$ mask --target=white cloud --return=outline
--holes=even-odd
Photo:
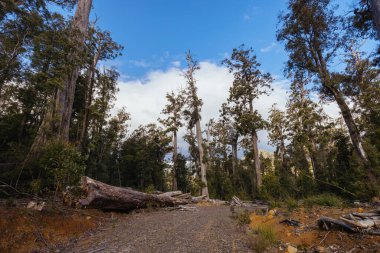
[[[277,45],[275,42],[273,42],[268,46],[260,49],[260,52],[265,53],[267,53],[271,51],[278,46]]]
[[[146,77],[141,80],[132,80],[123,82],[119,82],[119,91],[115,105],[116,109],[126,105],[127,111],[131,113],[131,128],[134,129],[140,125],[155,122],[161,116],[160,113],[166,103],[165,93],[175,91],[186,85],[184,78],[181,74],[182,70],[178,67],[173,67],[165,71],[155,71],[148,73]],[[217,118],[219,115],[219,110],[222,103],[226,101],[229,89],[233,81],[233,77],[225,67],[204,60],[200,65],[201,69],[194,75],[197,81],[198,93],[199,97],[203,100],[202,115],[202,124],[204,125],[211,118]],[[272,84],[274,90],[270,96],[262,96],[255,104],[256,109],[262,114],[264,118],[267,118],[269,109],[271,108],[272,104],[277,103],[279,108],[284,108],[287,97],[286,91],[288,86],[288,81],[278,80]],[[259,148],[267,150],[274,150],[267,143],[267,133],[260,130],[259,135],[260,141]],[[178,144],[184,147],[184,142]],[[181,148],[184,153],[186,148]]]
[[[173,67],[179,68],[181,66],[181,62],[179,61],[172,61],[171,63]]]
[[[149,65],[146,61],[142,60],[129,60],[128,62],[133,65],[137,67],[145,68],[149,67]]]

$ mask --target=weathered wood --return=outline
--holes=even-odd
[[[190,203],[190,201],[183,199],[179,199],[161,194],[159,195],[149,194],[126,188],[112,186],[90,178],[88,177],[82,177],[81,183],[81,187],[87,197],[79,200],[80,206],[87,208],[92,208],[104,210],[109,210],[126,211],[140,208],[155,207],[162,207],[182,205]]]

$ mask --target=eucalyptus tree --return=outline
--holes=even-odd
[[[280,16],[280,28],[277,33],[277,40],[285,42],[285,48],[289,55],[289,59],[287,63],[287,70],[290,74],[301,71],[306,73],[314,78],[315,87],[323,98],[335,101],[338,105],[347,127],[355,150],[363,163],[368,164],[369,160],[366,152],[363,147],[363,141],[358,128],[357,124],[354,119],[352,111],[348,105],[344,90],[342,88],[342,79],[338,71],[333,67],[337,60],[338,53],[344,51],[348,39],[342,31],[342,18],[335,14],[336,6],[332,5],[330,0],[290,0],[288,3],[288,12]],[[373,173],[368,169],[370,177],[373,179]],[[351,86],[357,86],[357,83],[351,83]]]
[[[234,75],[234,79],[232,87],[230,88],[228,102],[231,108],[231,113],[237,123],[237,128],[240,134],[249,136],[254,160],[254,168],[256,180],[256,190],[259,191],[262,185],[262,173],[259,154],[257,132],[265,127],[265,122],[255,108],[254,110],[254,101],[258,99],[261,95],[269,94],[270,90],[270,84],[272,80],[270,73],[264,73],[259,69],[260,65],[257,60],[252,48],[245,49],[243,44],[240,48],[234,49],[229,59],[225,59],[223,62]]]
[[[99,61],[111,60],[121,55],[123,47],[114,41],[111,37],[109,31],[103,31],[99,28],[96,28],[93,24],[89,30],[86,42],[86,51],[85,49],[87,63],[86,70],[84,86],[84,94],[82,118],[80,136],[78,140],[78,146],[85,150],[87,143],[88,128],[90,119],[89,115],[93,100],[95,86],[95,75],[97,70],[97,66]]]
[[[195,133],[198,146],[200,170],[201,179],[202,183],[202,195],[209,196],[206,173],[207,173],[207,166],[204,148],[203,143],[202,131],[201,126],[201,114],[202,100],[198,96],[197,91],[196,80],[194,77],[195,72],[200,69],[198,62],[194,60],[189,50],[186,57],[187,63],[187,70],[183,73],[187,83],[187,86],[184,91],[186,104],[185,106],[184,115],[188,122],[188,128],[192,129],[194,126],[196,131]]]
[[[287,116],[285,112],[277,108],[275,103],[269,111],[268,124],[268,132],[269,144],[276,147],[276,152],[280,160],[281,166],[282,168],[284,165],[284,159],[286,148],[286,143],[285,143],[288,138],[288,123]]]
[[[311,174],[315,177],[321,168],[318,165],[318,159],[316,158],[319,151],[318,148],[318,140],[323,133],[324,123],[327,118],[322,109],[319,105],[311,100],[310,97],[309,91],[305,89],[305,85],[308,83],[307,78],[301,74],[297,74],[296,77],[291,84],[290,91],[290,95],[286,105],[286,112],[288,124],[288,136],[293,145],[295,145],[299,147],[303,154],[305,159],[309,164]]]
[[[163,114],[167,115],[167,118],[158,120],[166,127],[166,131],[171,132],[173,135],[172,146],[173,144],[173,153],[172,157],[173,167],[172,174],[173,172],[172,185],[173,190],[177,190],[177,164],[178,146],[177,135],[179,128],[183,126],[181,119],[183,106],[184,106],[184,98],[180,91],[179,95],[173,92],[165,94],[168,102],[165,107],[162,111]]]
[[[31,148],[30,154],[32,154],[50,138],[53,136],[59,140],[64,141],[69,141],[69,130],[70,126],[77,79],[83,64],[82,59],[83,57],[85,37],[87,36],[90,12],[92,5],[92,0],[78,0],[76,10],[73,18],[71,22],[70,33],[70,41],[72,48],[67,56],[65,60],[66,68],[65,74],[62,78],[62,82],[56,89],[54,101],[48,108]],[[26,160],[30,159],[28,156]]]

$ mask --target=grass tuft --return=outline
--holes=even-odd
[[[267,248],[271,246],[277,242],[277,240],[273,227],[268,225],[262,225],[255,229],[251,232],[248,234],[249,244],[254,251],[260,253],[260,252],[264,252]]]
[[[250,223],[251,222],[250,215],[248,211],[243,211],[245,212],[240,213],[236,216],[236,220],[237,220],[239,226],[242,226]]]

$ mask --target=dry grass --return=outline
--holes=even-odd
[[[268,248],[273,245],[277,242],[277,239],[274,228],[270,225],[261,225],[252,231],[248,233],[248,242],[253,250],[258,253],[263,252]]]
[[[41,212],[29,210],[25,208],[12,208],[0,207],[0,229],[1,233],[0,240],[0,252],[37,252],[41,249],[52,251],[56,245],[65,243],[74,238],[78,237],[88,230],[96,228],[100,219],[93,216],[104,216],[101,212],[94,211],[76,212],[72,211],[50,210]]]

